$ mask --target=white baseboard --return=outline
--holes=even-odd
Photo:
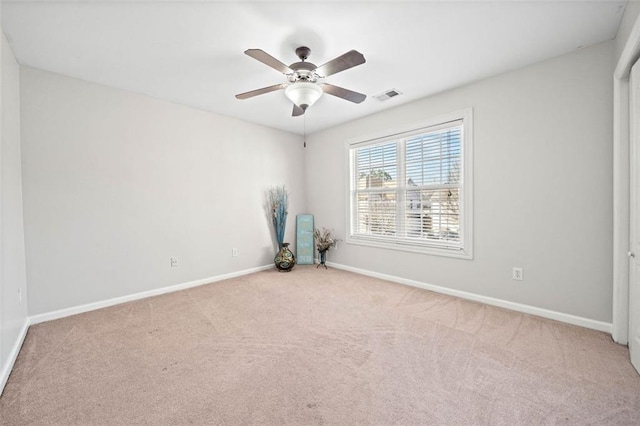
[[[550,319],[603,332],[612,333],[612,324],[604,322],[546,309],[504,300],[462,291],[440,286],[371,271],[335,263],[327,261],[327,265],[340,269],[409,286],[415,287],[439,293],[457,297],[486,304]]]
[[[29,319],[30,318],[26,318],[21,329],[19,334],[12,348],[8,358],[2,368],[0,375],[0,395],[2,395],[4,389],[12,370],[25,338],[30,324]]]
[[[87,304],[63,309],[35,315],[29,317],[30,324],[36,324],[66,317],[128,302],[182,290],[224,280],[273,268],[273,264],[262,266],[212,277],[183,283],[179,284],[124,296]]]

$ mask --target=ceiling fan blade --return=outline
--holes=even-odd
[[[352,50],[316,68],[315,72],[319,75],[325,77],[345,70],[356,66],[366,62],[364,56],[359,52],[355,50]]]
[[[303,115],[305,112],[305,110],[297,105],[295,103],[293,106],[292,116],[296,117],[297,116]]]
[[[366,95],[337,86],[329,84],[323,84],[322,88],[324,92],[329,94],[358,104],[362,102],[366,99]]]
[[[285,84],[278,84],[266,87],[235,95],[236,99],[247,99],[259,95],[283,89],[288,85]]]
[[[244,53],[249,56],[263,63],[284,74],[289,74],[294,72],[289,67],[272,56],[260,49],[247,49]]]

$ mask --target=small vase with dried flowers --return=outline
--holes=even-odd
[[[328,250],[332,247],[336,247],[338,242],[341,240],[331,237],[332,231],[322,227],[322,231],[316,228],[314,231],[314,236],[315,244],[319,254],[319,263],[317,267],[321,265],[327,268],[326,263],[326,254]]]

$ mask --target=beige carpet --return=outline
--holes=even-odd
[[[612,342],[610,335],[332,269],[298,266],[290,274],[269,271],[32,326],[0,402],[0,425],[202,424],[404,424],[489,424],[493,425],[546,424],[640,424],[640,378],[630,364],[627,349]]]

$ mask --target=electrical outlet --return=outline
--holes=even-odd
[[[523,279],[523,268],[519,267],[513,267],[512,270],[512,279],[522,281]]]
[[[171,260],[171,267],[178,267],[178,258],[176,257],[172,257]]]
[[[232,248],[232,257],[237,257],[238,255],[238,249],[236,248]]]

